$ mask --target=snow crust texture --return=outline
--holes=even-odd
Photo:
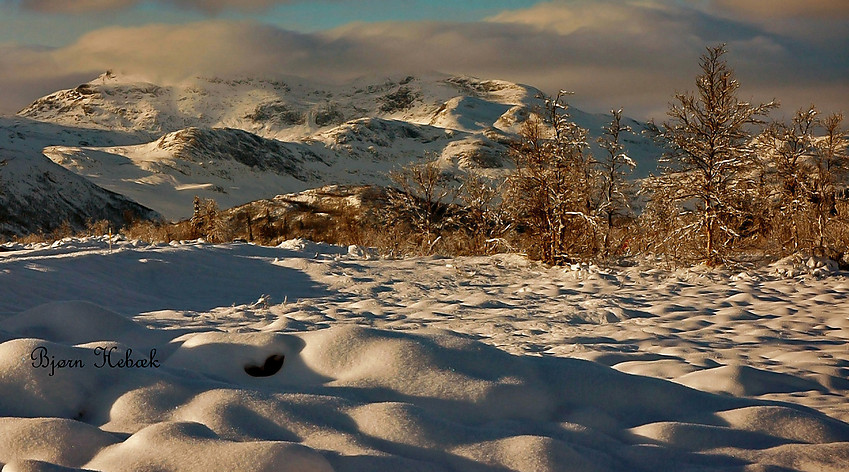
[[[702,269],[665,271],[638,266],[605,271],[596,267],[548,268],[512,255],[456,259],[424,258],[388,261],[371,258],[368,251],[293,240],[271,249],[242,244],[213,246],[196,241],[153,246],[94,237],[35,246],[6,245],[0,257],[0,456],[4,471],[112,470],[361,471],[386,470],[431,471],[840,471],[849,468],[848,277],[839,271],[822,278],[807,273],[790,278],[773,268],[738,275]]]

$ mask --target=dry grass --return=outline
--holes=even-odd
[[[339,245],[356,245],[376,248],[382,256],[390,258],[419,255],[468,256],[512,252],[526,253],[533,258],[536,254],[535,241],[523,228],[504,221],[480,223],[480,211],[471,219],[489,228],[499,227],[497,234],[479,230],[467,217],[468,207],[454,205],[442,215],[452,221],[440,225],[438,233],[426,237],[413,223],[388,212],[383,193],[372,189],[367,204],[351,205],[343,194],[322,199],[294,197],[256,202],[229,210],[215,211],[212,217],[201,225],[191,219],[175,222],[138,220],[120,229],[113,228],[107,220],[90,221],[83,231],[74,232],[66,222],[50,233],[36,233],[14,238],[16,242],[24,244],[49,242],[69,237],[101,236],[108,233],[123,234],[126,238],[161,243],[202,238],[215,244],[239,240],[272,246],[290,239],[299,238]],[[610,250],[605,254],[599,254],[592,260],[604,263],[641,254],[653,254],[670,263],[688,263],[698,260],[700,249],[698,243],[674,233],[677,229],[664,208],[649,208],[638,220],[622,220],[612,229]],[[736,250],[729,261],[748,259],[773,260],[801,250],[787,245],[787,222],[769,221],[766,230],[734,242]],[[829,222],[825,247],[817,254],[836,260],[845,268],[849,268],[849,201],[838,201],[836,214]],[[800,234],[807,238],[810,231],[799,221]]]

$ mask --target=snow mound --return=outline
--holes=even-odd
[[[741,396],[757,396],[769,393],[783,393],[813,390],[826,391],[824,387],[816,382],[786,374],[762,370],[743,365],[729,365],[712,369],[702,370],[684,375],[676,379],[679,383],[702,390]]]
[[[314,451],[300,445],[279,441],[231,441],[221,438],[203,424],[188,422],[164,422],[146,427],[123,442],[105,449],[90,462],[89,467],[101,470],[119,471],[156,470],[172,470],[205,472],[212,470],[234,470],[250,472],[333,472],[332,468],[322,456]]]
[[[275,262],[280,256],[297,257],[303,255],[302,250],[285,251],[247,244],[223,246],[211,246],[198,241],[164,246],[151,246],[132,241],[122,241],[115,244],[111,252],[108,245],[100,241],[86,241],[54,247],[35,248],[27,257],[37,257],[37,261],[25,257],[0,260],[0,313],[17,313],[57,299],[62,300],[74,299],[93,303],[121,313],[136,313],[164,309],[187,310],[209,310],[216,307],[246,304],[257,300],[258,296],[265,295],[276,301],[319,295],[324,292],[308,275]],[[322,251],[347,253],[347,247],[329,246]],[[83,310],[70,315],[97,316]],[[37,318],[47,321],[51,314],[38,314]],[[305,253],[312,257],[319,251]],[[120,323],[117,317],[109,323]]]
[[[764,449],[784,444],[784,440],[762,433],[736,430],[729,427],[675,422],[661,422],[642,426],[631,429],[631,432],[638,436],[650,439],[659,444],[667,445],[672,447],[694,451],[715,449],[725,447],[734,447],[748,449]]]
[[[0,463],[7,463],[25,461],[41,461],[69,467],[79,467],[91,460],[101,449],[119,442],[118,437],[86,423],[69,419],[55,418],[0,418]]]
[[[6,470],[293,470],[309,472],[382,470],[498,472],[664,470],[700,471],[759,470],[804,471],[847,470],[849,455],[845,378],[849,359],[845,277],[790,279],[766,276],[734,278],[718,272],[672,273],[635,266],[619,271],[594,267],[552,268],[515,256],[378,260],[351,255],[349,248],[292,241],[282,247],[262,248],[248,244],[210,245],[199,242],[154,246],[95,238],[0,253],[0,302],[10,314],[0,314],[0,464]],[[612,317],[595,325],[585,321],[608,314]]]
[[[36,339],[21,339],[8,340],[0,345],[0,417],[52,417],[70,419],[78,419],[98,409],[94,393],[102,386],[108,386],[111,382],[108,375],[92,367],[96,358],[90,349],[77,348]],[[78,375],[68,374],[69,369],[81,369],[85,367],[76,360],[91,367]]]
[[[344,247],[321,242],[315,242],[301,238],[297,238],[288,240],[282,242],[275,247],[312,256],[325,255],[337,255],[348,254],[350,251],[350,247]]]
[[[718,416],[727,422],[730,427],[739,429],[767,434],[793,442],[813,444],[818,443],[828,443],[849,442],[849,426],[845,423],[835,421],[815,412],[774,405],[776,406],[753,406],[720,413]]]
[[[102,308],[89,302],[77,301],[48,303],[26,311],[10,318],[0,321],[0,329],[15,333],[20,336],[38,338],[55,342],[73,345],[97,341],[116,341],[130,345],[154,345],[164,340],[160,333],[146,328],[121,315]]]
[[[158,470],[287,470],[310,471],[355,470],[361,466],[378,467],[380,455],[413,462],[410,470],[467,468],[476,463],[477,470],[561,471],[567,470],[610,471],[637,468],[632,458],[645,441],[687,451],[726,447],[758,450],[797,442],[822,443],[849,439],[849,425],[792,406],[766,407],[753,400],[711,395],[663,380],[625,374],[592,362],[570,359],[514,356],[470,338],[445,331],[396,332],[353,326],[339,326],[295,334],[203,332],[179,335],[160,347],[161,365],[97,366],[91,344],[74,347],[38,339],[16,339],[0,344],[0,413],[11,418],[0,422],[0,428],[13,432],[13,440],[1,443],[0,459],[23,469],[50,470],[34,460],[61,466],[113,470],[135,470],[152,467]],[[77,318],[115,323],[114,316],[95,307],[72,302],[65,311],[78,313]],[[57,368],[33,367],[40,348],[49,353]],[[57,310],[56,305],[30,310],[35,316]],[[667,460],[699,461],[669,451]],[[86,365],[59,365],[60,359],[79,359]],[[46,441],[24,441],[32,437],[51,438]],[[269,369],[269,361],[278,358],[281,362]],[[716,426],[717,418],[726,419],[727,425]],[[132,358],[122,350],[120,359]],[[774,431],[762,425],[779,425]]]
[[[791,278],[808,275],[819,278],[828,276],[837,272],[839,269],[838,263],[831,259],[820,257],[816,257],[800,253],[788,256],[770,265],[771,273],[781,277]]]
[[[164,365],[186,369],[203,374],[211,378],[235,384],[248,384],[267,385],[271,383],[266,378],[272,378],[275,384],[319,384],[324,379],[311,372],[300,358],[299,353],[304,346],[304,342],[296,336],[274,333],[226,333],[210,331],[208,332],[188,334],[175,339],[174,343],[179,345]]]

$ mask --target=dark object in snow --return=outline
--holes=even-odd
[[[264,365],[260,366],[254,365],[247,365],[243,368],[247,374],[254,377],[268,377],[274,375],[282,368],[285,357],[283,354],[276,354],[268,357],[265,361]]]

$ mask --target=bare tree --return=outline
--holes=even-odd
[[[521,139],[513,149],[513,156],[518,168],[508,181],[508,202],[514,219],[530,238],[532,249],[541,260],[550,263],[559,263],[571,258],[596,255],[597,249],[597,219],[594,209],[597,173],[592,155],[588,152],[587,131],[573,122],[568,113],[568,107],[563,100],[567,92],[560,92],[555,98],[545,98],[542,114],[534,114],[523,125]]]
[[[598,212],[604,217],[606,225],[603,243],[605,254],[609,254],[611,241],[610,241],[615,218],[627,216],[630,212],[633,187],[625,177],[637,165],[625,152],[625,148],[621,141],[621,136],[625,133],[632,133],[632,127],[622,124],[622,109],[611,111],[612,118],[610,123],[603,128],[603,134],[597,140],[601,148],[605,150],[605,154],[599,162],[601,191]]]
[[[759,144],[766,161],[766,180],[771,189],[777,209],[774,219],[776,227],[787,228],[790,234],[788,244],[790,250],[796,250],[801,247],[823,253],[826,248],[827,228],[837,214],[836,196],[849,171],[849,159],[847,155],[847,137],[842,128],[843,115],[834,114],[821,119],[816,108],[812,106],[796,113],[790,124],[774,123],[760,137]]]
[[[771,218],[781,240],[782,246],[795,250],[800,246],[800,226],[805,226],[810,207],[808,179],[811,169],[812,157],[815,151],[814,131],[816,126],[818,113],[815,107],[799,110],[790,123],[772,123],[758,139],[759,154],[763,162],[763,176],[762,185],[766,187],[766,199],[773,207]],[[789,234],[785,242],[781,233],[785,232]]]
[[[409,223],[413,229],[422,235],[422,249],[429,254],[440,236],[441,231],[448,221],[447,216],[448,204],[453,202],[456,197],[456,188],[450,184],[448,178],[439,167],[435,158],[422,163],[409,165],[398,171],[390,172],[390,178],[398,188],[394,191],[389,192],[389,210],[391,219],[396,223]]]
[[[742,102],[736,97],[739,83],[724,58],[726,51],[725,44],[708,48],[700,61],[701,72],[696,79],[697,93],[678,93],[668,112],[670,119],[655,130],[670,148],[662,160],[666,165],[660,177],[650,182],[654,198],[670,199],[681,208],[681,235],[702,240],[701,259],[714,263],[723,260],[729,249],[729,242],[740,235],[735,227],[747,218],[746,195],[754,185],[751,181],[752,159],[754,152],[750,125],[763,123],[758,117],[765,115],[777,105],[773,102],[758,105]]]
[[[502,181],[485,177],[469,170],[461,179],[461,185],[458,192],[459,200],[463,205],[462,216],[463,226],[468,233],[473,253],[490,253],[498,247],[511,248],[505,237],[512,227],[504,206],[504,200],[500,198]]]
[[[836,206],[836,194],[840,183],[845,184],[846,177],[849,172],[849,156],[846,151],[849,146],[849,137],[842,127],[842,123],[844,118],[842,114],[833,114],[820,121],[825,134],[816,140],[813,158],[813,168],[810,199],[816,216],[816,248],[821,251],[826,249],[826,229],[830,221],[837,215]]]

